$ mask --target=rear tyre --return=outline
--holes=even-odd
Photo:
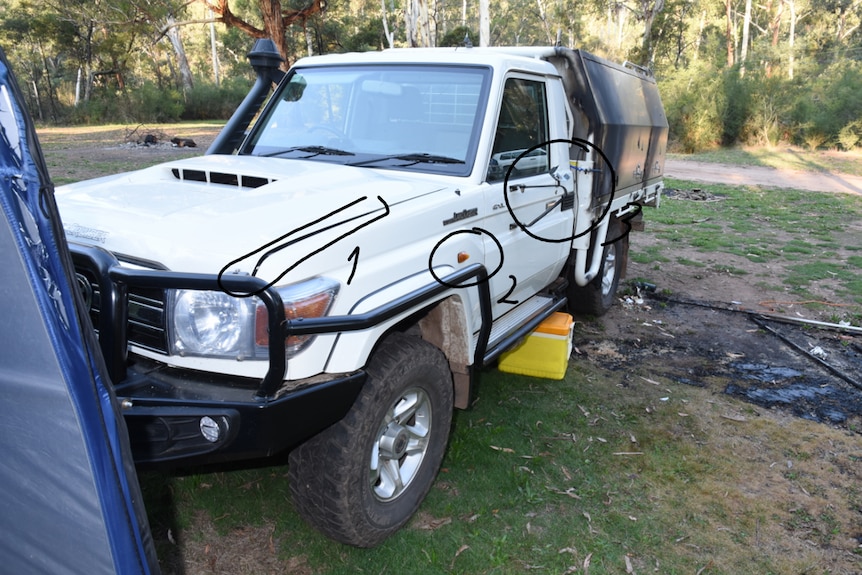
[[[440,350],[423,340],[398,334],[389,337],[372,357],[367,368],[369,377],[350,412],[343,419],[294,450],[289,457],[290,489],[295,507],[305,521],[326,535],[343,543],[359,547],[374,547],[402,527],[414,514],[433,484],[446,449],[452,419],[453,399],[453,384],[448,362]]]
[[[619,283],[625,269],[628,255],[628,236],[622,237],[622,225],[617,218],[612,217],[608,225],[606,240],[617,240],[604,246],[602,254],[602,261],[596,277],[585,286],[579,286],[574,282],[573,272],[570,272],[569,285],[567,291],[568,309],[571,314],[601,316],[609,310],[615,301]]]

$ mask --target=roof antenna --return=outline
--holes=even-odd
[[[557,33],[555,47],[562,47],[562,33],[561,29],[558,28]]]
[[[469,36],[469,32],[466,32],[463,41],[463,46],[466,48],[472,48],[473,46]]]

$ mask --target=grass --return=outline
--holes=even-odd
[[[226,539],[246,539],[249,529],[263,537],[263,549],[284,564],[301,565],[300,573],[560,573],[625,574],[627,562],[635,572],[737,574],[802,573],[822,560],[818,549],[797,548],[785,557],[770,548],[801,533],[825,547],[848,525],[846,511],[839,516],[831,508],[837,482],[814,473],[834,460],[848,465],[847,435],[802,420],[724,419],[722,415],[741,409],[730,400],[714,397],[703,389],[656,386],[644,380],[622,386],[619,373],[597,370],[587,361],[574,362],[562,383],[489,371],[476,407],[457,414],[449,451],[432,492],[410,525],[372,551],[334,545],[302,524],[288,502],[284,467],[278,466],[173,477],[154,473],[142,475],[147,498],[170,492],[171,507],[150,513],[156,535],[173,526],[186,550],[208,545],[214,555]],[[747,477],[765,476],[774,493],[748,493]],[[174,557],[178,547],[164,543],[159,556]],[[192,572],[206,572],[206,562],[194,565]],[[854,490],[850,478],[836,479]]]
[[[700,189],[721,200],[712,202],[676,200],[673,195],[663,200],[661,209],[649,213],[650,233],[655,239],[642,248],[642,242],[633,242],[631,257],[634,262],[659,261],[655,255],[678,253],[684,247],[695,251],[677,257],[676,261],[691,266],[707,257],[713,259],[725,254],[759,264],[775,276],[775,281],[792,294],[809,299],[818,298],[810,291],[816,287],[838,300],[853,304],[846,308],[847,317],[862,317],[862,289],[862,259],[858,254],[862,247],[862,236],[858,232],[858,222],[862,221],[862,201],[855,195],[815,193],[793,190],[699,184]],[[747,272],[731,262],[723,262],[716,267],[736,276]],[[667,187],[686,189],[686,182],[667,179]]]
[[[859,467],[862,454],[858,434],[751,406],[712,391],[724,382],[702,388],[667,380],[619,354],[616,367],[600,364],[587,355],[576,355],[563,381],[550,381],[485,370],[475,406],[456,415],[446,459],[431,493],[409,525],[374,550],[360,550],[335,544],[305,525],[290,505],[284,459],[271,460],[254,467],[172,473],[149,471],[139,474],[164,573],[289,573],[298,575],[355,573],[588,574],[745,575],[859,573],[862,496]],[[658,277],[662,266],[674,262],[701,274],[721,265],[730,275],[747,272],[735,263],[704,263],[703,253],[776,266],[782,271],[766,280],[748,273],[748,282],[803,292],[827,278],[842,300],[862,308],[862,240],[852,227],[862,220],[862,202],[849,196],[702,185],[722,201],[709,203],[668,199],[648,215],[648,232],[632,244],[632,261],[650,265]],[[93,149],[122,135],[124,126],[103,130],[40,130],[55,181],[74,181],[80,174],[63,154],[85,138],[94,172],[113,173],[153,159],[93,160]],[[579,337],[605,341],[601,320],[578,324]],[[191,133],[186,125],[162,129]],[[685,187],[685,182],[669,181],[669,187]]]
[[[47,127],[37,130],[43,148],[50,173],[55,184],[60,185],[109,174],[139,169],[167,161],[202,153],[222,126],[218,123],[195,122],[179,124],[130,125],[118,125],[58,127]],[[172,137],[190,138],[198,144],[198,148],[174,149],[170,147],[127,148],[122,145],[141,142],[147,134],[156,136],[160,142],[167,144]]]
[[[200,135],[210,136],[217,132],[224,124],[223,122],[186,122],[181,124],[149,124],[143,125],[110,124],[94,126],[47,126],[39,127],[37,131],[43,150],[47,153],[60,149],[115,146],[123,142],[143,139],[143,135],[150,133],[160,133],[193,138]]]

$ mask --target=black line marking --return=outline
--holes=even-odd
[[[513,275],[509,275],[509,277],[512,281],[512,285],[506,294],[496,302],[499,304],[509,304],[516,305],[520,302],[517,300],[510,300],[506,299],[514,292],[517,284],[517,278]]]
[[[251,275],[255,276],[268,258],[289,247],[318,234],[350,223],[364,217],[367,213],[331,223],[323,228],[301,233],[367,200],[366,195],[336,209],[323,216],[302,225],[226,264],[218,273],[218,285],[223,292],[235,297],[252,297],[271,287],[299,265],[363,228],[391,214],[390,207],[382,197],[376,196],[385,209],[384,213],[348,231],[296,261],[270,282],[263,287],[251,292],[232,292],[223,285],[222,278],[229,268],[246,259],[263,252],[256,262]],[[524,150],[508,168],[503,183],[503,192],[505,204],[515,224],[530,237],[543,242],[556,243],[570,242],[596,230],[610,210],[614,195],[611,193],[601,216],[584,231],[562,238],[545,238],[530,231],[516,216],[509,200],[509,179],[518,160],[535,149],[557,143],[566,143],[578,147],[586,153],[591,148],[601,156],[610,173],[612,186],[616,185],[617,177],[613,166],[602,150],[591,142],[578,138],[549,140]],[[429,271],[437,282],[452,288],[474,287],[480,284],[479,280],[458,285],[450,285],[437,276],[433,269],[433,258],[438,248],[448,239],[459,233],[485,234],[496,244],[500,254],[500,263],[483,281],[487,282],[502,269],[505,256],[502,244],[490,231],[477,227],[467,230],[458,230],[447,235],[436,244],[429,255],[428,264]],[[626,227],[619,237],[603,242],[602,247],[614,243],[626,237],[632,230],[631,220],[643,210],[637,203],[628,203],[623,209],[633,207],[637,209],[621,218]],[[346,283],[350,285],[357,271],[361,246],[356,246],[347,259],[353,265]],[[508,291],[497,303],[516,304],[520,302],[506,299],[514,292],[517,285],[517,278],[510,274],[513,283]],[[519,186],[519,188],[550,187],[550,184],[540,186]],[[550,209],[554,209],[561,203],[561,199]],[[559,180],[552,187],[561,187]]]
[[[593,149],[601,156],[610,172],[612,185],[616,185],[617,179],[616,172],[611,162],[601,149],[590,142],[580,138],[574,138],[570,140],[564,139],[555,139],[546,141],[524,150],[508,168],[503,183],[503,193],[506,206],[515,224],[528,235],[537,240],[552,243],[561,243],[568,242],[593,232],[607,215],[610,210],[614,194],[610,194],[604,210],[599,218],[585,230],[580,233],[561,238],[545,238],[530,231],[527,225],[520,221],[515,214],[509,199],[509,178],[518,160],[533,150],[556,143],[567,143],[581,148],[584,152],[588,152],[587,146]]]
[[[432,276],[439,284],[452,288],[461,288],[478,286],[483,282],[487,282],[502,269],[504,258],[504,254],[502,245],[498,239],[491,233],[481,228],[475,227],[469,230],[458,230],[448,234],[436,244],[432,250],[428,260],[428,270]],[[443,281],[435,272],[433,268],[433,258],[437,250],[445,241],[454,236],[463,233],[470,233],[478,235],[484,234],[490,237],[496,245],[500,253],[500,262],[496,268],[483,280],[478,280],[474,282],[470,282],[457,285]]]
[[[367,199],[367,197],[363,197],[337,209],[324,216],[297,228],[243,256],[230,262],[219,271],[218,282],[220,289],[229,295],[236,297],[251,297],[257,295],[272,286],[300,264],[363,228],[387,216],[391,213],[389,206],[381,196],[376,197],[382,203],[385,209],[384,213],[372,219],[341,235],[305,256],[299,259],[266,285],[252,292],[247,293],[237,292],[232,292],[225,287],[221,280],[227,269],[240,261],[272,246],[298,232],[304,230],[333,216]],[[259,259],[252,275],[255,276],[260,266],[267,257],[297,242],[322,232],[350,222],[359,218],[357,217],[335,223],[323,229],[307,234],[268,251]]]
[[[353,261],[353,266],[350,274],[346,283],[350,285],[357,269],[358,265],[360,251],[360,247],[356,246],[347,259],[349,261]]]

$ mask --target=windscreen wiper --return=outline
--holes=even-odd
[[[335,148],[323,146],[297,146],[295,147],[289,148],[261,155],[261,157],[271,157],[289,153],[292,152],[304,152],[308,154],[299,159],[305,159],[320,155],[345,156],[354,156],[355,153]]]
[[[451,157],[424,153],[412,153],[408,154],[397,154],[381,156],[376,158],[349,163],[348,165],[355,166],[363,166],[374,163],[391,160],[397,160],[407,162],[404,166],[412,165],[422,163],[455,164],[465,164],[464,160]]]

